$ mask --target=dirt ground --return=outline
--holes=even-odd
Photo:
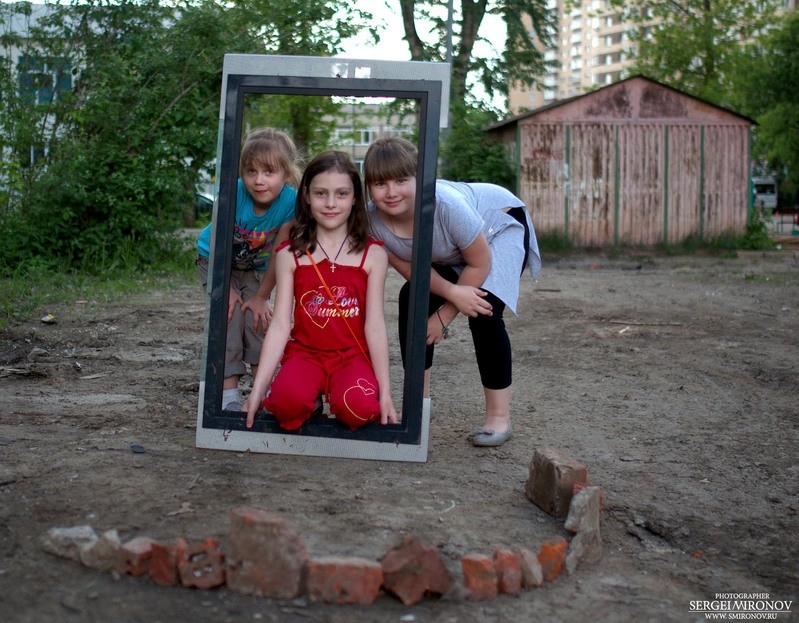
[[[3,333],[0,356],[0,622],[255,621],[357,623],[377,621],[456,622],[700,621],[703,615],[691,611],[691,600],[714,600],[716,592],[768,593],[772,599],[793,601],[790,614],[780,614],[776,620],[799,620],[799,253],[787,250],[736,257],[593,256],[547,257],[539,282],[523,281],[519,318],[508,318],[515,359],[513,413],[516,436],[500,449],[474,449],[467,437],[481,421],[482,396],[465,321],[457,320],[454,337],[438,349],[433,384],[435,414],[427,463],[400,463],[200,450],[195,447],[195,421],[203,337],[204,300],[199,285],[183,285],[105,306],[74,300],[50,310],[58,322],[44,325],[38,316]],[[143,534],[167,542],[181,535],[192,543],[214,535],[225,547],[231,507],[249,505],[277,512],[296,526],[313,556],[345,554],[377,559],[412,532],[436,546],[459,582],[459,556],[472,552],[490,554],[496,546],[537,548],[546,538],[566,534],[561,523],[525,499],[524,486],[534,449],[549,446],[568,452],[588,466],[590,482],[604,487],[603,560],[544,586],[487,602],[466,602],[458,592],[408,608],[386,594],[367,608],[257,599],[224,589],[209,591],[161,587],[144,578],[114,577],[43,552],[39,539],[50,527],[89,524],[99,533],[115,527],[124,541]],[[400,284],[394,273],[387,284],[391,302]],[[397,316],[394,303],[386,308],[392,333]],[[395,364],[396,401],[401,401],[401,375]]]

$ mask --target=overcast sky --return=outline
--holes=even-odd
[[[355,0],[355,5],[369,11],[374,15],[381,32],[380,43],[376,44],[371,38],[366,35],[356,38],[344,45],[344,51],[337,56],[344,58],[410,61],[410,53],[407,43],[403,38],[403,30],[399,4],[399,0]],[[501,52],[506,36],[505,23],[496,15],[486,15],[481,26],[479,35],[488,39],[491,45],[482,42],[475,46],[476,52],[483,56],[498,56]],[[504,98],[493,101],[495,106],[504,106]],[[417,24],[420,36],[424,39],[425,35],[421,26]],[[460,3],[455,2],[456,19]]]
[[[373,14],[381,31],[381,39],[379,44],[375,44],[371,38],[365,35],[345,44],[345,52],[340,55],[352,58],[363,58],[383,60],[410,60],[410,54],[408,46],[403,37],[403,30],[399,4],[399,0],[355,0],[355,6],[359,6]],[[487,15],[483,21],[479,34],[492,42],[493,46],[499,50],[504,45],[505,35],[505,24],[497,15]],[[477,51],[482,55],[490,54],[490,47],[484,44]],[[420,35],[424,40],[425,34],[422,27],[417,24]],[[456,21],[459,3],[455,3]]]

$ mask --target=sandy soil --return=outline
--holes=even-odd
[[[465,321],[456,321],[455,336],[438,350],[433,389],[435,410],[428,463],[412,464],[199,450],[195,446],[195,425],[203,334],[203,296],[199,286],[184,285],[106,306],[67,300],[55,310],[56,324],[43,324],[38,317],[4,331],[0,354],[0,621],[118,621],[230,621],[343,622],[700,621],[703,615],[690,612],[690,600],[712,600],[717,592],[768,593],[772,599],[793,600],[792,612],[777,620],[799,619],[799,486],[799,262],[792,251],[734,257],[590,256],[547,258],[539,283],[524,281],[520,317],[508,319],[516,361],[513,406],[516,437],[500,449],[476,449],[467,438],[481,421],[482,397]],[[144,578],[115,578],[43,552],[38,542],[48,527],[90,524],[99,532],[115,528],[124,540],[143,534],[166,542],[182,535],[192,543],[213,535],[225,545],[231,507],[246,504],[278,512],[298,528],[313,555],[349,554],[378,559],[407,533],[416,533],[438,548],[457,579],[461,554],[524,545],[536,549],[546,538],[565,534],[561,522],[527,501],[523,489],[533,451],[546,445],[568,452],[588,466],[591,481],[604,487],[603,560],[543,587],[481,603],[464,601],[458,592],[408,608],[386,595],[370,607],[343,607],[248,597],[224,589],[211,591],[159,587]],[[392,298],[400,283],[392,274],[388,286]],[[389,323],[395,324],[395,304],[388,305]],[[398,402],[401,379],[395,367]]]

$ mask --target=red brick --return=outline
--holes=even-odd
[[[406,535],[400,545],[386,553],[381,562],[384,577],[383,582],[384,589],[398,598],[406,606],[418,603],[426,595],[443,595],[449,591],[453,582],[452,577],[437,551],[414,535]]]
[[[599,561],[602,556],[602,545],[601,534],[599,530],[591,530],[577,533],[570,541],[568,550],[565,561],[566,571],[570,574],[574,573],[578,566],[593,563]]]
[[[464,579],[464,585],[468,592],[467,598],[477,600],[490,600],[496,598],[498,591],[498,580],[496,571],[492,559],[486,556],[474,554],[470,554],[462,556],[461,561]]]
[[[513,552],[509,550],[501,548],[496,548],[493,553],[493,561],[497,576],[498,591],[505,594],[518,595],[520,591],[522,582],[522,577],[521,564],[518,556]]]
[[[237,592],[281,599],[292,599],[303,593],[303,570],[310,558],[304,542],[285,520],[275,514],[251,507],[237,507],[230,511],[231,523],[227,561],[227,584],[230,589]]]
[[[538,559],[542,569],[543,579],[549,582],[554,581],[559,574],[563,566],[567,552],[568,546],[566,539],[560,538],[549,540],[542,545],[538,555]]]
[[[157,542],[148,537],[141,536],[131,540],[121,546],[118,553],[116,569],[119,574],[126,575],[140,576],[148,572],[153,543]]]
[[[208,538],[201,543],[190,547],[185,552],[185,560],[178,563],[178,568],[181,584],[186,587],[205,589],[215,588],[224,585],[226,580],[225,571],[225,554],[218,549],[218,541],[214,538]]]
[[[338,604],[358,604],[365,605],[373,603],[380,591],[383,581],[383,573],[381,565],[376,562],[354,557],[326,557],[311,560],[307,566],[307,595],[310,600]]]
[[[112,529],[103,533],[98,540],[88,544],[84,544],[80,550],[80,561],[86,566],[90,568],[105,572],[115,570],[118,558],[118,554],[121,544],[116,530]]]
[[[519,552],[520,565],[522,574],[522,587],[527,588],[540,587],[543,583],[543,572],[537,554],[528,548],[520,547]]]
[[[602,500],[604,493],[604,489],[600,486],[591,484],[587,482],[576,482],[573,486],[573,495],[579,491],[587,487],[593,487],[595,486],[599,488],[600,495],[599,504],[600,513],[602,509]]]
[[[166,545],[159,543],[153,543],[150,561],[149,571],[152,579],[155,583],[162,585],[173,586],[179,584],[179,578],[178,565],[185,560],[185,552],[187,548],[186,541],[182,538],[178,538],[175,544],[171,545]]]
[[[557,517],[564,517],[568,514],[569,506],[573,493],[575,483],[587,482],[587,468],[576,459],[566,454],[552,448],[545,448],[541,450],[536,450],[529,466],[529,477],[525,484],[525,492],[528,498],[545,511]]]
[[[573,494],[575,494],[579,491],[587,487],[591,487],[598,486],[600,490],[600,494],[605,493],[602,487],[598,485],[594,485],[588,482],[575,482],[573,486]]]
[[[602,494],[602,487],[583,485],[576,483],[568,514],[564,523],[564,528],[573,533],[599,530],[601,522]]]

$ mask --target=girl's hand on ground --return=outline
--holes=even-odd
[[[399,423],[399,418],[394,406],[391,398],[389,397],[380,400],[381,412],[381,424],[394,423]]]
[[[253,401],[249,397],[241,409],[247,413],[246,424],[247,429],[252,428],[254,421],[255,416],[258,410],[258,406],[257,401]]]
[[[447,299],[458,308],[459,312],[470,317],[476,317],[481,314],[488,315],[492,315],[492,307],[490,303],[483,298],[488,294],[485,291],[473,286],[463,285],[454,285]]]
[[[242,312],[251,311],[253,315],[253,326],[256,333],[259,331],[259,326],[262,327],[262,334],[266,333],[268,326],[271,321],[273,312],[268,300],[260,297],[256,295],[242,304]]]

